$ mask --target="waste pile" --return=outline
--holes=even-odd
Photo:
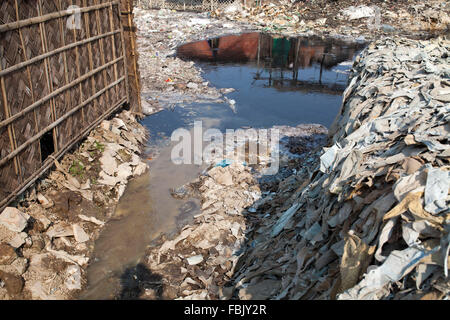
[[[270,2],[265,2],[259,5],[242,6],[238,1],[226,7],[222,7],[212,12],[211,16],[217,18],[224,18],[230,21],[249,22],[265,31],[287,34],[293,33],[295,34],[312,32],[316,34],[323,33],[341,35],[362,36],[368,39],[376,39],[379,35],[397,33],[412,35],[420,31],[432,32],[447,30],[450,23],[449,8],[448,2],[440,0],[424,1],[417,0],[391,1],[358,1],[359,5],[355,6],[354,1],[346,0],[339,1],[329,0],[295,1],[282,0]]]
[[[169,239],[164,237],[148,248],[144,262],[147,268],[163,280],[151,289],[147,288],[140,298],[153,299],[161,296],[168,299],[230,299],[233,291],[230,283],[245,245],[246,237],[254,223],[253,216],[259,206],[271,199],[275,194],[273,187],[298,168],[313,160],[305,156],[306,152],[323,145],[327,131],[323,126],[310,124],[296,127],[273,127],[279,130],[286,150],[291,150],[280,161],[282,168],[276,175],[262,177],[261,172],[268,164],[248,165],[249,154],[246,155],[247,162],[243,162],[239,157],[226,159],[218,163],[215,158],[208,169],[197,179],[172,191],[172,195],[178,199],[182,198],[197,197],[201,199],[201,213],[194,216],[194,220]],[[295,135],[299,139],[289,142],[289,138]],[[297,148],[300,140],[302,141],[302,149]]]
[[[437,299],[448,298],[450,291],[448,272],[450,233],[449,188],[450,184],[449,147],[450,90],[449,75],[449,40],[419,41],[394,38],[374,42],[357,58],[350,83],[343,95],[343,107],[330,132],[332,145],[319,154],[315,165],[309,169],[305,167],[296,174],[297,179],[283,182],[271,201],[258,208],[254,214],[260,217],[259,222],[247,236],[246,246],[233,278],[233,297],[244,299],[260,298],[263,291],[266,299]]]
[[[85,270],[95,241],[104,225],[113,214],[114,208],[125,188],[128,178],[142,174],[147,168],[147,164],[142,161],[139,155],[142,144],[146,138],[145,128],[138,123],[134,115],[128,111],[123,111],[110,120],[105,120],[95,129],[73,153],[66,154],[60,162],[55,160],[56,169],[52,171],[32,189],[28,196],[23,196],[16,207],[7,207],[0,215],[0,299],[65,299],[73,297],[85,285]]]

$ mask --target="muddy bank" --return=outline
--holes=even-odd
[[[304,154],[298,161],[285,162],[281,167],[291,169],[290,173],[278,179],[260,180],[251,169],[237,162],[225,167],[214,167],[192,184],[190,190],[197,188],[202,202],[202,212],[178,234],[149,249],[143,265],[161,278],[156,285],[140,291],[140,298],[221,299],[443,299],[450,294],[447,273],[448,263],[449,197],[449,149],[448,104],[449,100],[448,65],[449,40],[418,41],[395,38],[380,40],[370,45],[357,60],[350,83],[343,96],[343,107],[331,130],[328,147]]]
[[[68,299],[76,297],[86,283],[86,268],[90,260],[95,241],[99,236],[107,221],[114,218],[115,207],[125,189],[128,179],[143,174],[147,169],[147,165],[139,156],[143,143],[146,139],[146,131],[129,111],[123,111],[111,119],[103,121],[73,152],[66,154],[60,162],[55,161],[56,169],[52,171],[32,188],[28,195],[23,195],[16,207],[8,207],[0,216],[0,299]]]

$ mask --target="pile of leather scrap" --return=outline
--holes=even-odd
[[[395,38],[380,40],[369,45],[357,59],[352,71],[351,81],[343,96],[343,106],[330,132],[331,146],[323,150],[312,167],[305,167],[281,183],[278,192],[251,214],[260,220],[247,236],[245,252],[241,257],[233,277],[234,298],[253,299],[263,287],[267,299],[440,299],[450,297],[450,282],[448,277],[450,230],[449,190],[450,182],[450,159],[449,133],[450,106],[449,57],[450,41],[441,39],[418,41]]]

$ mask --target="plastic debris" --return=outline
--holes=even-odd
[[[363,18],[372,17],[375,15],[375,11],[373,8],[363,5],[355,7],[356,6],[351,6],[343,10],[342,11],[343,15],[344,15],[350,20],[360,19]]]

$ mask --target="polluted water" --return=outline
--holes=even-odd
[[[202,121],[203,129],[216,128],[223,132],[227,129],[252,128],[270,128],[274,126],[284,126],[294,132],[302,132],[304,124],[314,124],[325,133],[339,111],[343,92],[347,84],[349,71],[357,54],[364,48],[365,44],[332,38],[328,39],[312,37],[282,38],[263,33],[247,33],[239,35],[227,36],[184,44],[177,49],[177,56],[182,59],[193,61],[203,72],[204,81],[220,90],[223,95],[222,101],[185,103],[177,103],[140,121],[148,130],[150,134],[145,153],[150,170],[143,175],[130,181],[115,211],[113,218],[106,226],[95,245],[93,257],[87,270],[88,280],[87,288],[80,295],[80,299],[109,299],[132,298],[138,295],[126,280],[134,272],[152,277],[151,270],[147,272],[137,271],[146,249],[152,242],[163,234],[169,235],[179,230],[201,212],[199,199],[190,198],[176,199],[171,195],[171,191],[197,178],[205,168],[205,165],[188,164],[176,165],[171,160],[171,152],[175,143],[170,140],[171,133],[180,127],[191,131],[194,121]]]

